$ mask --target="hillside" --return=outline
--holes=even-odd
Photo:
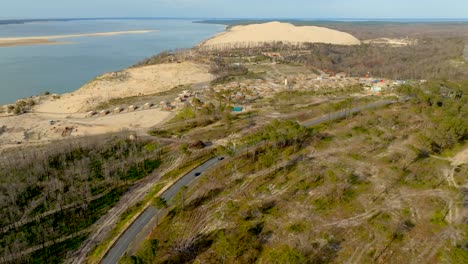
[[[299,45],[275,42],[249,48],[237,47],[226,50],[212,50],[201,47],[155,55],[126,70],[98,77],[76,92],[64,95],[43,95],[26,99],[5,107],[0,117],[0,205],[1,210],[0,263],[100,263],[110,255],[113,263],[178,263],[463,263],[468,257],[468,195],[468,95],[467,66],[462,60],[466,41],[461,37],[447,38],[438,36],[416,38],[416,42],[403,45],[382,42],[348,46],[313,43]],[[98,110],[89,115],[85,110]]]
[[[46,101],[35,108],[36,112],[69,113],[84,112],[93,110],[101,103],[117,98],[122,98],[152,94],[167,91],[179,85],[183,85],[201,82],[206,82],[212,80],[212,75],[208,72],[209,68],[203,65],[199,65],[189,62],[182,63],[171,63],[128,69],[118,72],[108,73],[98,77],[88,83],[78,90],[72,93],[63,95],[59,99]]]
[[[178,197],[169,203],[169,212],[133,256],[124,258],[120,263],[132,263],[136,260],[145,263],[369,263],[400,263],[410,260],[428,263],[462,263],[467,256],[466,240],[467,236],[466,200],[468,161],[466,144],[468,125],[466,121],[467,83],[461,84],[462,97],[441,97],[438,85],[434,83],[422,86],[404,87],[399,90],[398,95],[414,95],[412,99],[386,107],[349,116],[344,120],[321,125],[313,128],[306,128],[284,116],[269,117],[268,112],[287,111],[288,102],[313,101],[313,93],[284,93],[273,99],[259,104],[255,114],[204,129],[193,129],[184,136],[204,140],[223,133],[225,125],[238,132],[225,147],[218,147],[219,155],[226,155],[226,162],[202,176],[195,186],[180,192]],[[296,114],[318,111],[322,104],[295,109]],[[445,84],[453,88],[459,84]]]

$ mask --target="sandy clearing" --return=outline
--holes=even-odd
[[[383,38],[379,38],[377,39],[371,39],[362,41],[362,43],[368,44],[383,45],[398,47],[408,46],[417,44],[417,40],[411,39],[401,39]]]
[[[468,163],[468,147],[466,147],[466,148],[456,154],[452,159],[452,166],[457,166]]]
[[[94,37],[111,36],[129,34],[144,34],[152,32],[155,32],[155,30],[135,30],[131,31],[126,31],[104,32],[93,33],[81,34],[57,35],[47,36],[40,36],[20,37],[16,37],[0,38],[0,47],[30,45],[58,44],[69,44],[69,42],[57,42],[52,40],[69,38],[88,37]]]
[[[45,143],[69,137],[77,137],[110,133],[117,132],[124,130],[145,130],[156,125],[161,123],[169,117],[172,113],[156,109],[150,109],[95,118],[85,118],[83,114],[75,114],[71,115],[65,114],[37,114],[33,113],[16,116],[1,117],[0,122],[1,126],[6,126],[7,131],[0,135],[0,150],[18,146],[26,146],[30,144],[38,144]],[[72,129],[70,135],[64,137],[62,134],[67,127]],[[54,120],[58,122],[53,125],[49,125],[49,120]],[[18,145],[17,142],[22,142]]]
[[[77,91],[67,94],[61,95],[60,99],[51,99],[44,102],[35,107],[34,112],[53,113],[71,113],[84,112],[92,110],[98,105],[111,99],[152,94],[169,90],[179,85],[183,85],[209,81],[214,78],[209,72],[209,66],[196,64],[189,62],[180,63],[162,64],[136,68],[132,68],[116,73],[109,73],[101,76],[90,82]]]
[[[263,43],[281,41],[291,43],[326,43],[340,45],[359,45],[360,41],[350,34],[322,27],[310,26],[302,26],[298,27],[288,23],[274,22],[248,25],[244,26],[237,26],[233,27],[227,31],[219,34],[212,38],[200,44],[201,47],[219,46],[233,44],[233,45]]]

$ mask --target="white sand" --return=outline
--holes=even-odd
[[[92,110],[101,103],[109,101],[110,99],[152,94],[159,92],[168,91],[176,86],[181,85],[210,81],[213,77],[209,72],[208,66],[200,65],[189,62],[177,63],[155,65],[128,69],[123,71],[116,77],[114,73],[106,74],[97,78],[78,90],[72,93],[62,95],[60,99],[46,101],[35,107],[34,112],[53,113],[71,113],[84,112]],[[123,80],[119,80],[119,76],[126,76]]]
[[[417,44],[417,40],[413,39],[401,39],[383,38],[380,38],[376,39],[371,39],[362,41],[362,43],[369,44],[384,45],[398,47],[404,46],[415,45]]]
[[[144,132],[149,128],[161,123],[169,117],[171,113],[158,109],[140,110],[133,112],[127,112],[100,117],[86,118],[86,111],[91,110],[99,104],[115,98],[152,94],[169,90],[179,85],[210,81],[213,77],[209,72],[209,67],[188,62],[180,63],[164,64],[128,69],[118,73],[109,73],[97,78],[78,90],[72,93],[61,95],[59,99],[53,99],[52,95],[34,107],[32,113],[9,117],[6,113],[0,114],[0,127],[6,126],[6,132],[0,135],[0,151],[14,147],[23,147],[36,144],[43,144],[59,139],[63,139],[62,133],[66,127],[72,128],[71,137],[102,134],[124,130],[128,130]],[[50,126],[49,120],[59,121],[55,124]],[[17,142],[22,142],[18,146]]]
[[[63,42],[55,42],[50,40],[71,38],[84,37],[94,37],[111,36],[129,34],[143,34],[147,33],[154,32],[154,30],[136,30],[132,31],[127,31],[105,32],[94,33],[82,34],[56,35],[48,36],[40,36],[20,37],[16,37],[0,38],[0,46],[14,46],[25,45],[46,44],[67,44],[66,42],[62,43]]]
[[[143,132],[152,127],[162,122],[172,114],[158,109],[150,109],[126,113],[123,113],[96,118],[85,118],[83,114],[75,114],[71,115],[63,114],[26,114],[18,116],[0,117],[0,124],[7,127],[7,132],[0,135],[0,152],[8,148],[26,146],[33,144],[41,144],[48,143],[54,140],[63,139],[69,137],[78,137],[82,136],[103,134],[122,131],[122,130],[141,131]],[[71,135],[63,138],[62,134],[66,127],[73,128]],[[53,120],[58,121],[55,125],[50,125],[48,120]],[[22,142],[18,146],[17,142]]]
[[[50,44],[69,44],[69,42],[63,42],[51,41],[58,39],[74,38],[85,37],[103,37],[120,35],[135,34],[144,34],[157,31],[155,30],[132,30],[128,31],[122,31],[104,32],[81,34],[65,35],[43,36],[20,37],[6,38],[0,38],[0,47],[21,46],[27,45]]]
[[[310,26],[302,26],[298,27],[288,23],[270,22],[270,23],[246,25],[247,26],[236,26],[225,32],[219,34],[201,44],[202,47],[218,46],[229,45],[250,44],[280,41],[290,43],[326,43],[340,45],[359,45],[360,41],[350,34],[322,27]]]

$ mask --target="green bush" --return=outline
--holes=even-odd
[[[309,263],[309,259],[297,250],[288,246],[282,246],[277,248],[266,250],[264,261],[261,261],[262,263],[279,264],[293,263],[298,264],[304,263]]]

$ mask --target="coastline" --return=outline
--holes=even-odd
[[[0,153],[8,149],[20,148],[40,144],[45,144],[61,139],[118,132],[124,130],[143,131],[161,123],[174,113],[167,111],[159,106],[160,100],[149,96],[161,93],[171,91],[173,88],[212,81],[213,77],[206,65],[189,62],[174,62],[127,69],[117,72],[110,72],[97,77],[78,89],[70,93],[41,95],[20,99],[16,103],[0,106]],[[26,107],[26,112],[16,114],[8,106],[19,109]],[[101,107],[112,100],[118,100],[113,104]],[[143,100],[134,99],[147,96]],[[177,97],[177,90],[172,96]]]
[[[51,45],[66,44],[70,44],[70,42],[59,42],[54,40],[70,38],[87,37],[100,37],[121,35],[132,34],[145,34],[153,32],[157,32],[157,30],[134,30],[130,31],[125,31],[103,32],[94,33],[78,34],[60,35],[42,36],[16,37],[0,38],[0,47],[11,47],[15,46],[36,45]]]

